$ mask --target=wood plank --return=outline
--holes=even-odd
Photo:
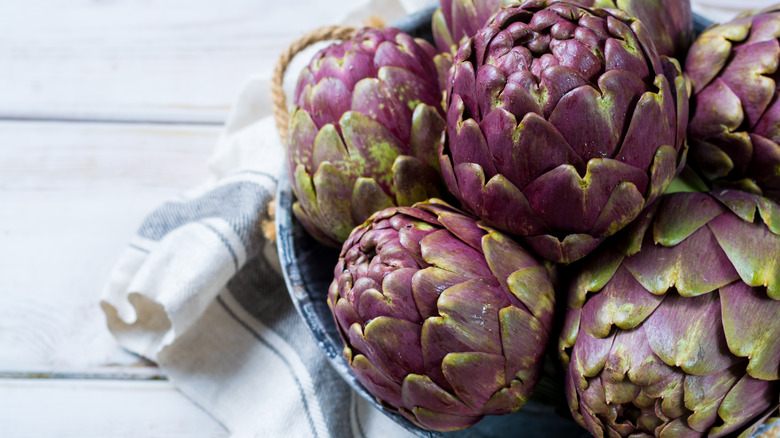
[[[11,438],[35,438],[39,437],[80,438],[125,437],[206,438],[228,437],[228,433],[223,427],[174,388],[170,382],[162,381],[130,382],[124,381],[0,379],[0,422],[3,436]]]
[[[205,181],[207,177],[206,163],[218,134],[216,127],[144,125],[118,125],[2,122],[0,126],[0,238],[0,330],[0,377],[37,376],[93,375],[107,377],[153,378],[160,373],[148,363],[122,350],[106,329],[104,317],[98,303],[103,285],[114,263],[145,216],[160,204]]]
[[[184,189],[201,182],[207,175],[206,161],[214,147],[221,128],[216,126],[188,125],[76,123],[0,121],[0,190],[25,190],[110,189],[114,187],[136,187],[145,189],[168,188]]]
[[[0,107],[0,117],[29,118],[208,122],[221,124],[243,84],[250,75],[269,75],[279,54],[292,41],[315,27],[341,22],[348,11],[366,4],[369,0],[289,0],[282,2],[247,0],[145,0],[82,1],[78,0],[14,0],[0,4]],[[388,8],[394,0],[377,1]]]

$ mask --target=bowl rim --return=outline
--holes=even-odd
[[[286,163],[280,175],[275,195],[275,219],[276,245],[286,287],[297,313],[301,317],[319,346],[325,354],[330,364],[343,380],[366,401],[408,431],[422,438],[443,438],[452,434],[422,429],[403,416],[382,405],[356,378],[352,372],[346,359],[342,354],[343,346],[340,338],[336,340],[332,339],[325,330],[322,321],[315,310],[314,305],[298,263],[298,254],[294,237],[296,227],[301,231],[305,232],[295,218],[292,212],[294,197]],[[390,26],[411,34],[422,36],[429,36],[430,32],[426,25],[430,25],[431,17],[438,6],[432,6],[405,17]],[[714,23],[701,15],[693,13],[694,30],[697,35]]]
[[[342,353],[343,347],[341,339],[335,340],[326,332],[323,322],[315,310],[313,301],[298,262],[298,252],[295,241],[295,226],[300,227],[292,213],[293,195],[291,185],[286,170],[278,182],[276,193],[275,224],[277,249],[284,279],[287,289],[297,313],[301,317],[333,368],[346,383],[364,399],[407,430],[422,438],[437,438],[444,437],[441,433],[422,429],[401,415],[386,408],[373,396],[364,387],[355,377]],[[333,260],[334,268],[337,260]],[[300,228],[299,232],[306,232]]]

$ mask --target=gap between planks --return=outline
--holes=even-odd
[[[222,426],[179,392],[169,381],[52,380],[0,379],[0,421],[3,437],[16,438],[58,437],[63,438],[100,438],[110,436],[176,438],[221,438],[230,435]]]

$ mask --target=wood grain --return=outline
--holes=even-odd
[[[221,124],[245,80],[251,75],[269,76],[278,55],[291,41],[317,26],[343,22],[347,10],[368,1],[330,0],[289,0],[282,2],[266,0],[147,0],[142,2],[131,0],[9,0],[0,5],[0,106],[0,118],[40,118],[75,120],[187,121]],[[733,2],[721,0],[693,0],[694,9],[717,20],[736,14]],[[747,0],[738,5],[745,8],[770,5],[774,0]],[[388,12],[387,20],[398,18]]]
[[[33,118],[109,120],[174,121],[222,123],[245,80],[251,75],[269,75],[279,53],[292,41],[318,24],[341,22],[348,6],[353,8],[366,1],[330,0],[289,0],[281,2],[266,0],[109,0],[89,1],[11,0],[0,4],[0,118]]]
[[[99,377],[151,378],[160,375],[156,368],[138,372],[150,364],[120,349],[105,327],[104,316],[98,305],[102,287],[114,263],[145,216],[162,203],[203,182],[207,177],[206,162],[218,134],[216,127],[62,123],[2,122],[0,126],[0,197],[0,311],[0,376],[42,376],[93,375]]]
[[[55,123],[0,121],[0,190],[33,190],[37,191],[86,190],[109,190],[115,187],[137,187],[150,189],[185,188],[202,182],[207,175],[207,159],[214,147],[220,128],[212,126],[80,123]]]
[[[73,438],[95,438],[114,437],[215,438],[229,435],[223,427],[183,396],[168,381],[147,381],[37,380],[0,379],[0,422],[3,436],[11,438],[33,438],[44,437]]]

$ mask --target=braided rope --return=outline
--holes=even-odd
[[[282,140],[282,143],[286,145],[289,123],[289,112],[287,107],[286,96],[283,89],[283,82],[285,73],[290,63],[297,54],[317,42],[333,40],[344,40],[353,37],[357,30],[356,28],[341,26],[325,26],[312,31],[295,41],[281,54],[274,70],[271,85],[271,97],[274,117],[276,122],[278,132]]]

